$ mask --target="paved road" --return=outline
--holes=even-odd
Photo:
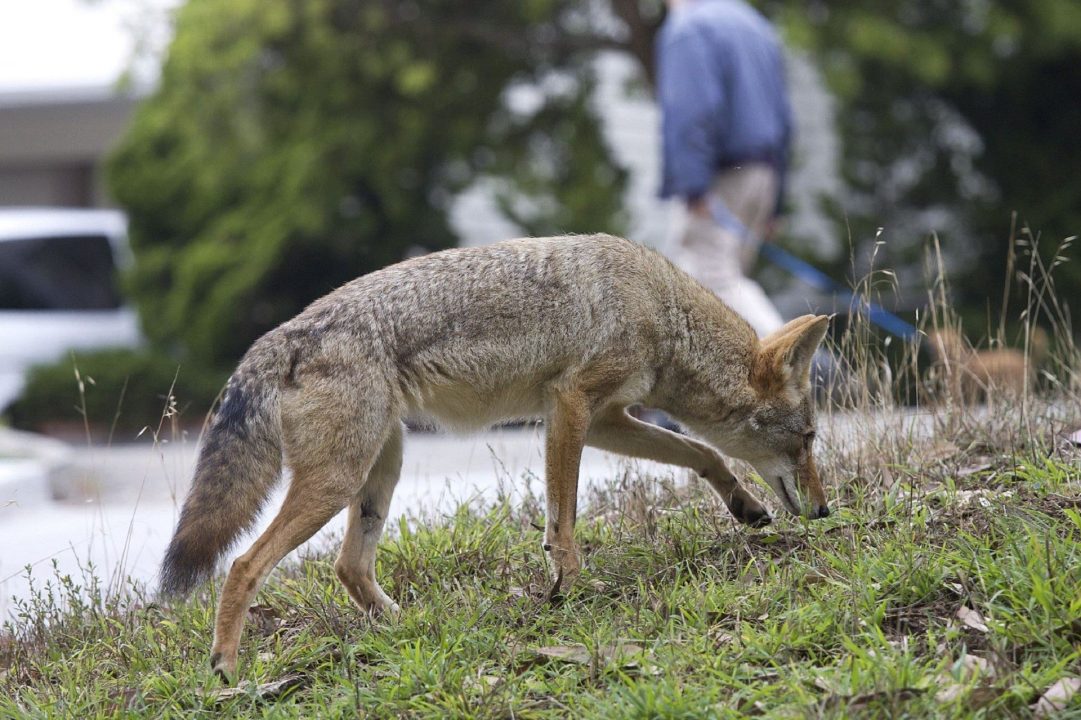
[[[145,583],[153,580],[174,525],[190,479],[195,453],[194,442],[182,442],[104,447],[59,447],[53,442],[41,454],[52,458],[50,467],[38,467],[29,460],[5,460],[8,470],[25,463],[20,481],[5,484],[0,472],[0,619],[12,609],[11,597],[26,597],[30,588],[23,568],[32,566],[35,585],[53,576],[51,564],[55,562],[60,572],[80,579],[81,568],[92,562],[99,577],[115,583],[129,576]],[[477,497],[494,500],[501,486],[513,493],[530,488],[539,495],[543,489],[543,437],[539,428],[494,431],[463,438],[415,432],[407,437],[402,476],[391,507],[390,518],[451,511],[462,500]],[[914,438],[930,433],[926,416],[906,416],[904,423],[878,416],[856,420],[842,416],[820,419],[821,440],[834,448],[875,433],[876,425]],[[583,458],[581,487],[602,483],[630,465],[650,474],[685,476],[684,472],[668,466],[632,461],[587,448]],[[326,536],[344,529],[344,512],[310,542],[326,543]],[[282,495],[280,490],[261,520],[265,527]],[[0,459],[6,454],[0,441]]]
[[[55,561],[60,571],[80,578],[80,567],[92,562],[100,577],[113,579],[129,576],[141,581],[153,580],[188,486],[195,457],[194,443],[70,448],[70,466],[47,477],[45,472],[29,473],[18,485],[0,486],[0,617],[12,609],[11,597],[26,597],[30,589],[23,568],[31,564],[36,585],[53,575],[51,564]],[[402,477],[391,505],[390,517],[452,511],[460,501],[476,497],[494,500],[501,486],[514,494],[530,488],[539,494],[543,489],[543,436],[538,428],[521,428],[461,438],[418,432],[407,437]],[[582,486],[612,478],[627,460],[589,449],[583,456]],[[344,529],[344,512],[310,542],[317,543]],[[671,467],[639,462],[638,467],[660,473],[676,472]],[[281,496],[280,490],[261,520],[266,526]]]

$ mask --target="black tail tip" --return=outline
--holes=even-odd
[[[166,598],[179,600],[185,598],[200,584],[211,576],[214,565],[213,559],[208,563],[204,555],[196,552],[178,536],[173,538],[166,553],[160,573],[159,584],[159,594]]]
[[[159,594],[163,599],[176,600],[183,600],[202,582],[203,578],[191,573],[182,572],[172,568],[163,567],[160,574],[159,583]]]

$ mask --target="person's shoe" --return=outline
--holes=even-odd
[[[632,415],[642,421],[662,428],[669,431],[679,434],[685,434],[680,425],[662,411],[655,409],[640,407]]]

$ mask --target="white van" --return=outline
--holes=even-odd
[[[118,285],[118,271],[130,261],[125,216],[117,211],[50,208],[0,208],[0,411],[17,398],[24,384],[26,370],[33,364],[58,360],[71,350],[137,346],[142,340],[135,311],[123,301]]]

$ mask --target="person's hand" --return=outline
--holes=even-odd
[[[711,219],[711,214],[708,201],[705,195],[694,198],[687,198],[687,208],[690,214],[703,219]]]
[[[764,224],[762,241],[768,243],[773,242],[783,229],[783,220],[779,217],[772,217]]]

